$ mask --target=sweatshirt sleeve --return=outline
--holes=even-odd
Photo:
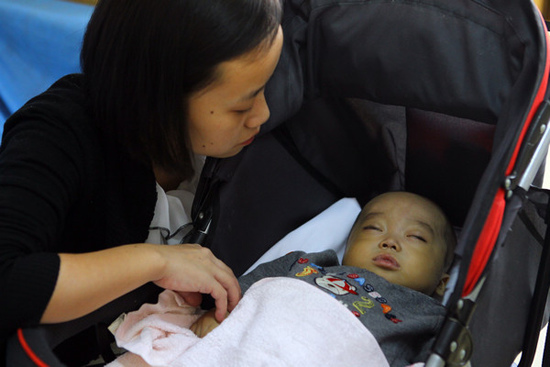
[[[82,154],[75,133],[58,121],[41,115],[40,103],[45,103],[43,98],[40,102],[30,102],[6,122],[0,152],[0,292],[2,300],[0,304],[0,340],[11,334],[19,327],[37,324],[41,317],[54,290],[58,275],[60,261],[58,255],[68,213],[78,194],[81,176]],[[64,104],[51,96],[46,102],[50,105]]]

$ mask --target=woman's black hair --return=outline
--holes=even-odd
[[[217,65],[251,51],[263,43],[270,44],[276,35],[281,18],[281,0],[99,0],[86,30],[81,53],[81,65],[90,94],[94,116],[101,130],[113,144],[121,145],[130,155],[148,165],[155,165],[188,178],[193,174],[190,144],[187,131],[188,99],[191,94],[205,87],[215,80]]]

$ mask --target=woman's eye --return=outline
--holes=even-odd
[[[233,111],[239,114],[243,114],[248,112],[253,108],[251,107],[249,108],[244,109],[240,109]]]

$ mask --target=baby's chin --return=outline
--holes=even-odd
[[[374,266],[368,266],[363,268],[377,275],[391,283],[395,284],[402,285],[396,274],[397,272],[393,270],[389,270],[382,268]]]
[[[392,270],[388,270],[383,268],[375,267],[365,267],[365,269],[379,276],[384,279],[390,283],[405,287],[427,295],[435,298],[435,289],[431,290],[419,289],[413,285],[409,284],[402,276],[398,271]]]

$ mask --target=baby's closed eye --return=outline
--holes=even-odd
[[[376,225],[365,225],[364,227],[363,225],[363,230],[367,230],[382,231],[381,227]]]
[[[416,241],[419,241],[424,243],[428,243],[429,241],[429,237],[424,234],[420,233],[411,233],[406,236]]]

